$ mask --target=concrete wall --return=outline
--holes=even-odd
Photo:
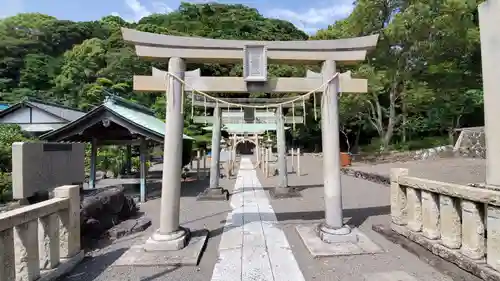
[[[85,178],[84,164],[85,152],[85,145],[82,143],[64,144],[58,143],[47,143],[37,142],[29,143],[17,142],[12,145],[12,172],[13,194],[14,199],[23,199],[32,196],[37,192],[50,191],[59,186],[83,183]]]

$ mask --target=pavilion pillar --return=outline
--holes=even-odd
[[[497,0],[489,0],[479,5],[479,18],[482,62],[482,71],[484,95],[484,118],[485,123],[484,127],[485,133],[486,155],[486,185],[500,186],[500,173],[498,172],[500,168],[500,131],[496,123],[500,118],[500,112],[496,107],[500,102],[500,97],[497,92],[500,86],[500,81],[497,74],[497,69],[500,62],[500,52],[499,54],[500,42],[498,39],[498,31],[496,28],[500,22],[500,2]]]
[[[147,173],[147,160],[148,152],[147,141],[143,138],[141,138],[140,147],[140,202],[144,203],[145,202],[146,202],[147,191],[146,187]]]
[[[95,188],[96,181],[96,177],[97,153],[97,140],[94,138],[92,138],[91,145],[90,164],[89,186],[91,188]]]
[[[321,126],[322,134],[323,156],[324,197],[325,203],[325,221],[320,225],[318,234],[323,241],[328,243],[339,242],[345,242],[355,240],[357,241],[357,235],[351,235],[350,228],[344,225],[343,221],[340,164],[338,105],[338,78],[330,81],[326,86],[322,96],[321,109]],[[325,82],[333,78],[336,72],[336,63],[333,61],[324,61],[322,68],[322,75]]]
[[[127,145],[126,148],[126,159],[125,174],[127,174],[127,175],[131,174],[132,160],[131,161],[132,155],[132,145]]]
[[[181,180],[180,176],[182,167],[183,131],[183,116],[182,109],[183,87],[182,83],[172,76],[168,76],[166,100],[166,114],[163,161],[162,190],[161,195],[160,226],[158,230],[149,238],[144,247],[145,251],[178,250],[186,246],[189,230],[179,226]],[[185,69],[185,61],[177,57],[173,57],[169,59],[168,70],[181,79],[184,79]]]
[[[229,200],[229,195],[228,191],[220,187],[219,188],[220,168],[220,153],[221,135],[222,121],[221,110],[218,104],[214,109],[214,120],[212,129],[212,141],[211,148],[212,146],[210,169],[210,176],[209,187],[197,197],[197,200]]]

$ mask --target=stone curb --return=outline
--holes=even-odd
[[[372,173],[360,171],[356,170],[352,168],[341,168],[340,170],[342,174],[362,179],[387,186],[390,186],[390,177]]]

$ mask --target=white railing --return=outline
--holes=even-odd
[[[442,182],[408,176],[408,169],[391,169],[391,216],[394,230],[402,235],[401,230],[413,233],[412,237],[419,237],[435,242],[451,253],[457,253],[469,260],[480,265],[485,263],[491,268],[498,272],[500,268],[500,191],[489,188],[481,188]]]
[[[80,191],[78,185],[62,186],[54,189],[54,198],[46,201],[20,208],[0,214],[0,281],[9,281],[14,280],[19,281],[52,280],[66,272],[84,257],[80,247]]]

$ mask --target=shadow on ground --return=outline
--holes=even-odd
[[[243,218],[233,217],[233,222],[238,221],[243,221],[243,225],[255,221],[275,221],[276,217],[279,224],[301,224],[324,219],[324,211],[310,211],[306,212],[288,212],[272,214],[270,213],[245,213]],[[390,205],[385,206],[381,206],[361,208],[344,209],[343,216],[349,218],[348,222],[346,224],[353,227],[358,227],[364,223],[370,216],[377,216],[390,214]],[[215,237],[222,234],[224,231],[224,227],[221,227],[210,231],[210,237]],[[224,219],[221,223],[226,223]],[[232,224],[232,226],[241,226]]]
[[[159,280],[156,278],[159,278],[180,268],[180,266],[172,266],[160,272],[150,276],[149,277],[141,278],[140,281],[148,281]]]
[[[96,256],[86,256],[78,266],[68,274],[58,279],[60,281],[71,281],[84,280],[88,281],[93,280],[97,278],[127,250],[127,248],[122,248],[106,253]]]

